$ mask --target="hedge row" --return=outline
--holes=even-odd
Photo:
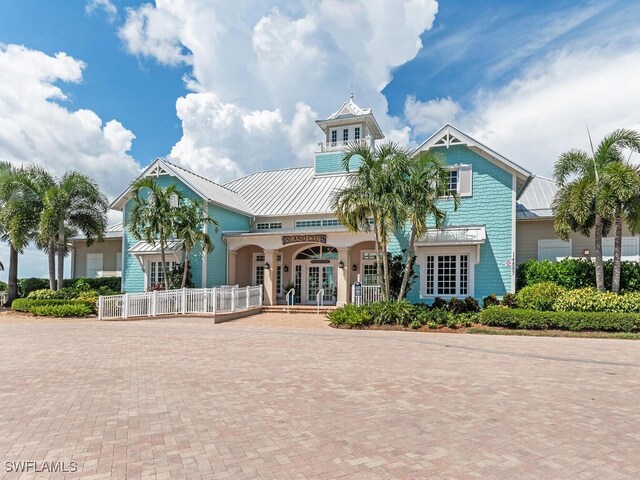
[[[106,288],[113,291],[121,291],[121,277],[103,277],[101,278],[87,278],[65,279],[63,282],[63,288],[76,288],[80,290],[96,290],[102,288]],[[45,290],[49,289],[49,280],[45,278],[35,278],[30,278],[18,279],[18,295],[21,297],[27,297],[32,291],[39,290]]]
[[[94,309],[95,304],[91,301],[83,300],[70,300],[58,299],[38,300],[21,298],[17,299],[12,302],[11,308],[16,311],[33,313],[37,315],[58,316],[70,316],[70,312],[77,312],[73,316],[85,316],[90,314]]]
[[[552,282],[569,289],[575,289],[596,286],[595,275],[595,263],[586,259],[564,259],[558,262],[546,260],[541,261],[530,259],[520,265],[517,270],[517,286],[518,290],[527,286],[543,282]],[[621,291],[640,291],[640,262],[622,261],[621,266]],[[613,263],[610,259],[604,263],[605,286],[609,291],[611,288]]]
[[[514,309],[495,306],[484,309],[480,314],[480,322],[484,325],[520,329],[535,329],[539,330],[552,329],[578,331],[585,330],[608,331],[631,332],[640,330],[640,314],[634,313],[554,311],[541,311],[522,309]]]

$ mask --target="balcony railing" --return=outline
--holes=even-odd
[[[373,147],[373,140],[369,137],[363,139],[353,140],[344,140],[332,142],[325,143],[321,142],[318,143],[318,151],[323,152],[327,152],[345,150],[354,146],[358,145],[363,146],[368,146]]]

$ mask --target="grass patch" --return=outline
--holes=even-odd
[[[473,334],[496,335],[555,337],[584,338],[614,339],[635,340],[640,340],[640,333],[620,332],[579,331],[553,330],[536,330],[514,329],[509,329],[493,327],[479,326],[475,326],[466,330],[466,333]]]

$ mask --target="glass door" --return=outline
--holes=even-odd
[[[336,294],[337,294],[335,282],[334,271],[334,266],[326,266],[322,268],[322,287],[324,290],[324,304],[336,304]]]
[[[320,273],[321,267],[317,266],[308,266],[307,291],[307,302],[310,304],[315,304],[317,294],[320,288]]]

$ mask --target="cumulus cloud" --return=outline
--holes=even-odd
[[[586,127],[588,124],[594,139],[598,139],[618,128],[640,128],[638,113],[640,109],[640,98],[637,94],[637,87],[640,83],[640,48],[622,50],[613,44],[605,47],[580,50],[562,50],[545,58],[528,69],[517,79],[499,89],[478,93],[471,110],[465,113],[461,119],[461,125],[467,129],[477,138],[531,170],[544,175],[550,175],[555,161],[562,152],[573,147],[589,149]]]
[[[85,12],[90,15],[95,13],[96,11],[101,10],[105,12],[109,21],[113,22],[117,16],[118,11],[116,6],[109,0],[89,0],[85,6]]]
[[[398,119],[387,116],[387,102],[381,91],[392,79],[392,69],[412,59],[422,47],[420,35],[432,26],[438,7],[436,0],[412,0],[398,4],[382,0],[323,0],[313,3],[274,2],[266,0],[256,3],[215,1],[157,0],[154,5],[147,4],[127,10],[125,23],[118,32],[129,52],[168,65],[185,65],[190,68],[184,84],[192,92],[177,100],[176,109],[183,128],[183,136],[170,152],[174,160],[220,181],[259,168],[273,168],[294,163],[311,164],[316,144],[323,136],[313,121],[334,112],[353,89],[360,106],[372,107],[383,129],[397,138],[408,138]]]
[[[404,113],[407,120],[412,127],[415,135],[423,135],[429,133],[447,123],[455,123],[462,110],[461,106],[449,97],[434,99],[424,102],[417,100],[415,96],[411,95],[406,98],[404,109]]]
[[[98,181],[104,192],[112,198],[123,189],[122,178],[132,178],[139,172],[139,166],[128,153],[135,135],[116,120],[105,122],[93,111],[81,108],[73,110],[59,82],[76,83],[81,82],[84,63],[62,52],[51,56],[42,52],[15,45],[0,45],[0,158],[17,165],[32,163],[41,165],[59,176],[68,170],[76,170],[87,174]],[[6,245],[0,245],[0,257],[6,258]],[[26,273],[33,273],[27,265]],[[37,269],[36,263],[30,267]]]

